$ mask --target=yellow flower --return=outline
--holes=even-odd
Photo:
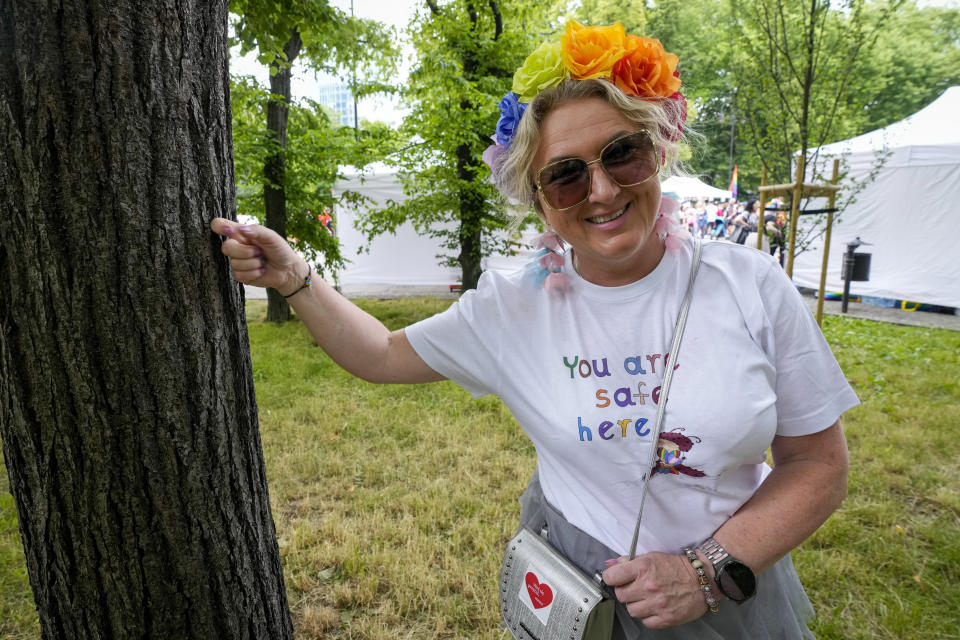
[[[544,42],[527,57],[523,64],[516,72],[513,79],[512,92],[518,94],[520,102],[530,102],[541,90],[558,85],[566,75],[566,69],[563,65],[560,42]]]
[[[629,34],[626,38],[626,54],[614,64],[611,73],[611,79],[625,94],[652,97],[670,97],[680,88],[681,82],[675,71],[679,58],[674,54],[666,52],[659,40]]]
[[[563,61],[573,79],[599,78],[607,76],[614,65],[625,54],[625,32],[623,26],[619,24],[603,27],[593,27],[585,26],[571,19],[567,24],[566,32],[562,37]]]

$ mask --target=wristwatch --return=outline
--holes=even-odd
[[[746,565],[731,555],[711,537],[704,541],[697,547],[710,561],[714,568],[716,584],[723,594],[736,603],[741,604],[754,595],[756,591],[756,577],[753,571]]]

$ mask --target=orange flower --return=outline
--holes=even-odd
[[[660,40],[632,35],[627,35],[626,40],[626,54],[614,64],[611,74],[614,84],[628,95],[655,97],[670,97],[680,88],[681,82],[675,72],[678,61],[677,55],[665,51]]]
[[[566,33],[562,37],[562,55],[564,65],[569,69],[571,78],[578,79],[598,78],[607,76],[614,65],[625,53],[625,32],[623,26],[619,24],[603,27],[593,27],[585,26],[571,19],[567,24]]]

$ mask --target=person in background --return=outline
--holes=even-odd
[[[764,219],[765,225],[765,232],[769,239],[769,252],[771,256],[777,255],[779,264],[783,266],[785,258],[786,226],[786,215],[784,211],[780,211],[782,207],[780,199],[775,198],[768,203],[765,209]]]
[[[714,239],[725,239],[727,235],[727,220],[729,212],[729,204],[723,203],[717,203],[716,217],[712,234],[711,234]]]
[[[690,201],[685,201],[681,206],[680,218],[685,227],[690,234],[696,234],[697,230],[697,217],[695,209]]]
[[[747,218],[748,230],[755,233],[758,229],[759,216],[758,211],[758,201],[755,199],[751,199],[747,201],[744,210]]]
[[[741,245],[745,243],[746,239],[750,232],[748,218],[747,207],[738,207],[735,211],[733,218],[730,225],[732,229],[728,237],[730,241]]]
[[[329,357],[360,378],[379,383],[425,383],[449,378],[477,397],[495,393],[510,409],[536,449],[537,468],[522,498],[521,524],[537,532],[548,524],[549,544],[590,575],[599,569],[617,605],[613,639],[807,638],[811,608],[790,559],[790,551],[815,531],[840,504],[846,491],[847,450],[839,417],[858,402],[798,291],[770,256],[729,243],[707,243],[694,287],[682,353],[668,358],[668,345],[693,265],[695,242],[674,217],[677,203],[661,196],[660,180],[678,170],[680,145],[687,138],[685,105],[676,59],[659,41],[625,33],[621,25],[590,27],[569,20],[563,37],[545,42],[525,60],[502,102],[495,144],[485,155],[500,193],[529,207],[547,226],[540,253],[527,268],[514,273],[485,272],[477,285],[441,314],[392,332],[313,275],[311,267],[271,230],[218,218],[212,222],[238,282],[279,290]],[[660,439],[651,435],[665,363],[676,371]],[[636,558],[628,559],[640,487],[649,485]]]
[[[722,215],[718,206],[717,203],[711,200],[705,204],[707,219],[707,226],[705,230],[705,237],[714,237],[714,230],[716,227],[718,218]]]

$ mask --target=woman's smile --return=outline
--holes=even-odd
[[[587,218],[586,221],[592,223],[590,224],[598,225],[610,222],[619,219],[626,211],[629,206],[629,204],[619,210],[609,215],[597,216],[591,218]]]

